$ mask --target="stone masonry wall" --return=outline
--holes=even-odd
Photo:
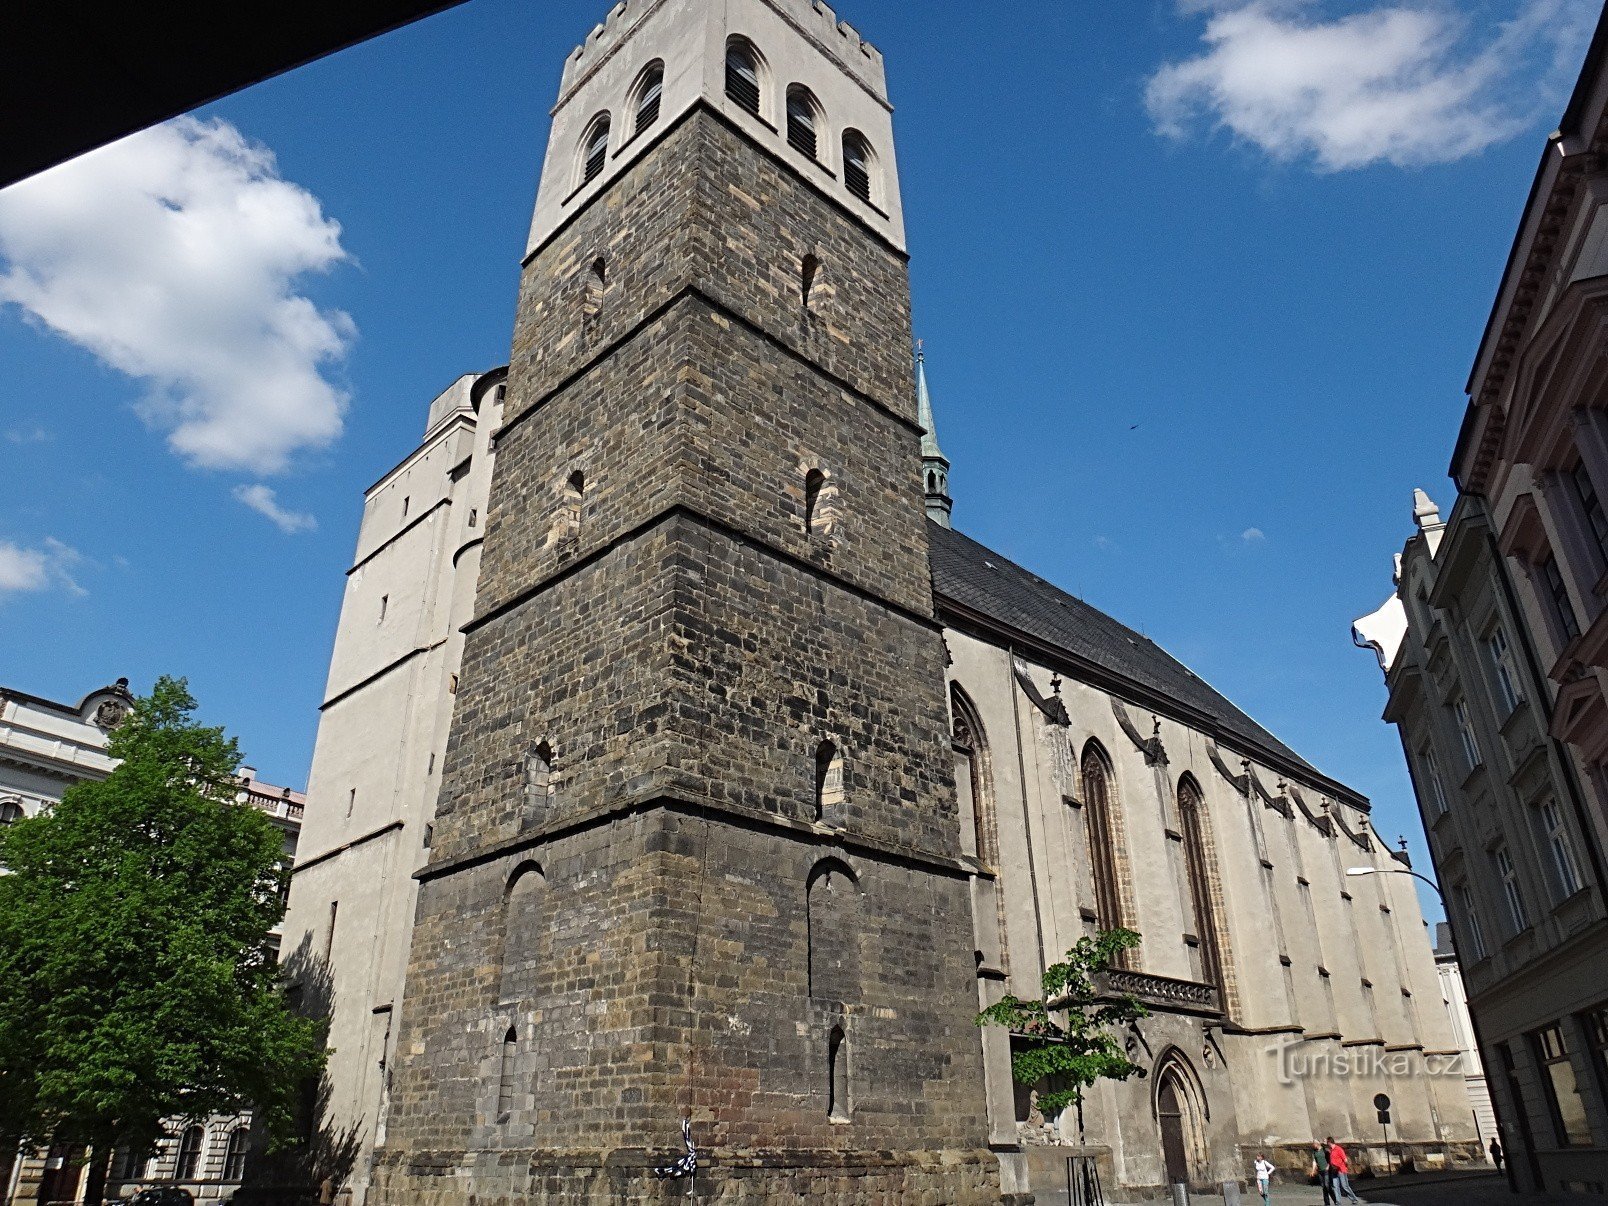
[[[998,1169],[986,1141],[969,908],[950,764],[942,644],[932,608],[910,377],[908,303],[903,258],[705,110],[696,111],[527,264],[483,561],[478,618],[469,630],[433,850],[422,884],[377,1201],[401,1204],[660,1201],[683,1194],[650,1174],[678,1154],[682,1110],[703,1150],[700,1195],[734,1201],[987,1203],[998,1200]],[[842,753],[844,793],[815,818],[816,749],[826,736]],[[830,485],[812,531],[803,522],[804,476],[824,468]],[[823,262],[807,307],[798,262],[807,253]]]

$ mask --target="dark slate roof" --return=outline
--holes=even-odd
[[[1257,754],[1316,779],[1355,800],[1358,794],[1329,779],[1151,640],[960,533],[929,522],[931,570],[941,610],[945,601],[1048,645],[1065,656],[1070,663],[1092,669],[1088,677],[1120,697],[1202,730],[1246,754]]]

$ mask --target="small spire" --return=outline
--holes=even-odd
[[[951,527],[952,500],[948,490],[948,471],[951,464],[941,451],[937,439],[931,398],[926,375],[924,347],[922,341],[917,341],[916,357],[918,396],[918,422],[922,429],[920,446],[926,511],[929,517],[945,528]]]

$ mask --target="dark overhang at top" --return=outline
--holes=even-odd
[[[128,134],[206,104],[249,85],[462,2],[458,0],[189,0],[87,6],[60,0],[9,0],[0,7],[0,188]]]

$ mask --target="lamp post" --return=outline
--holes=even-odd
[[[1421,874],[1404,868],[1382,868],[1370,866],[1348,867],[1345,874],[1349,877],[1369,876],[1379,874],[1402,874],[1411,876],[1429,885],[1437,894],[1444,906],[1445,900],[1444,894],[1436,882]]]

